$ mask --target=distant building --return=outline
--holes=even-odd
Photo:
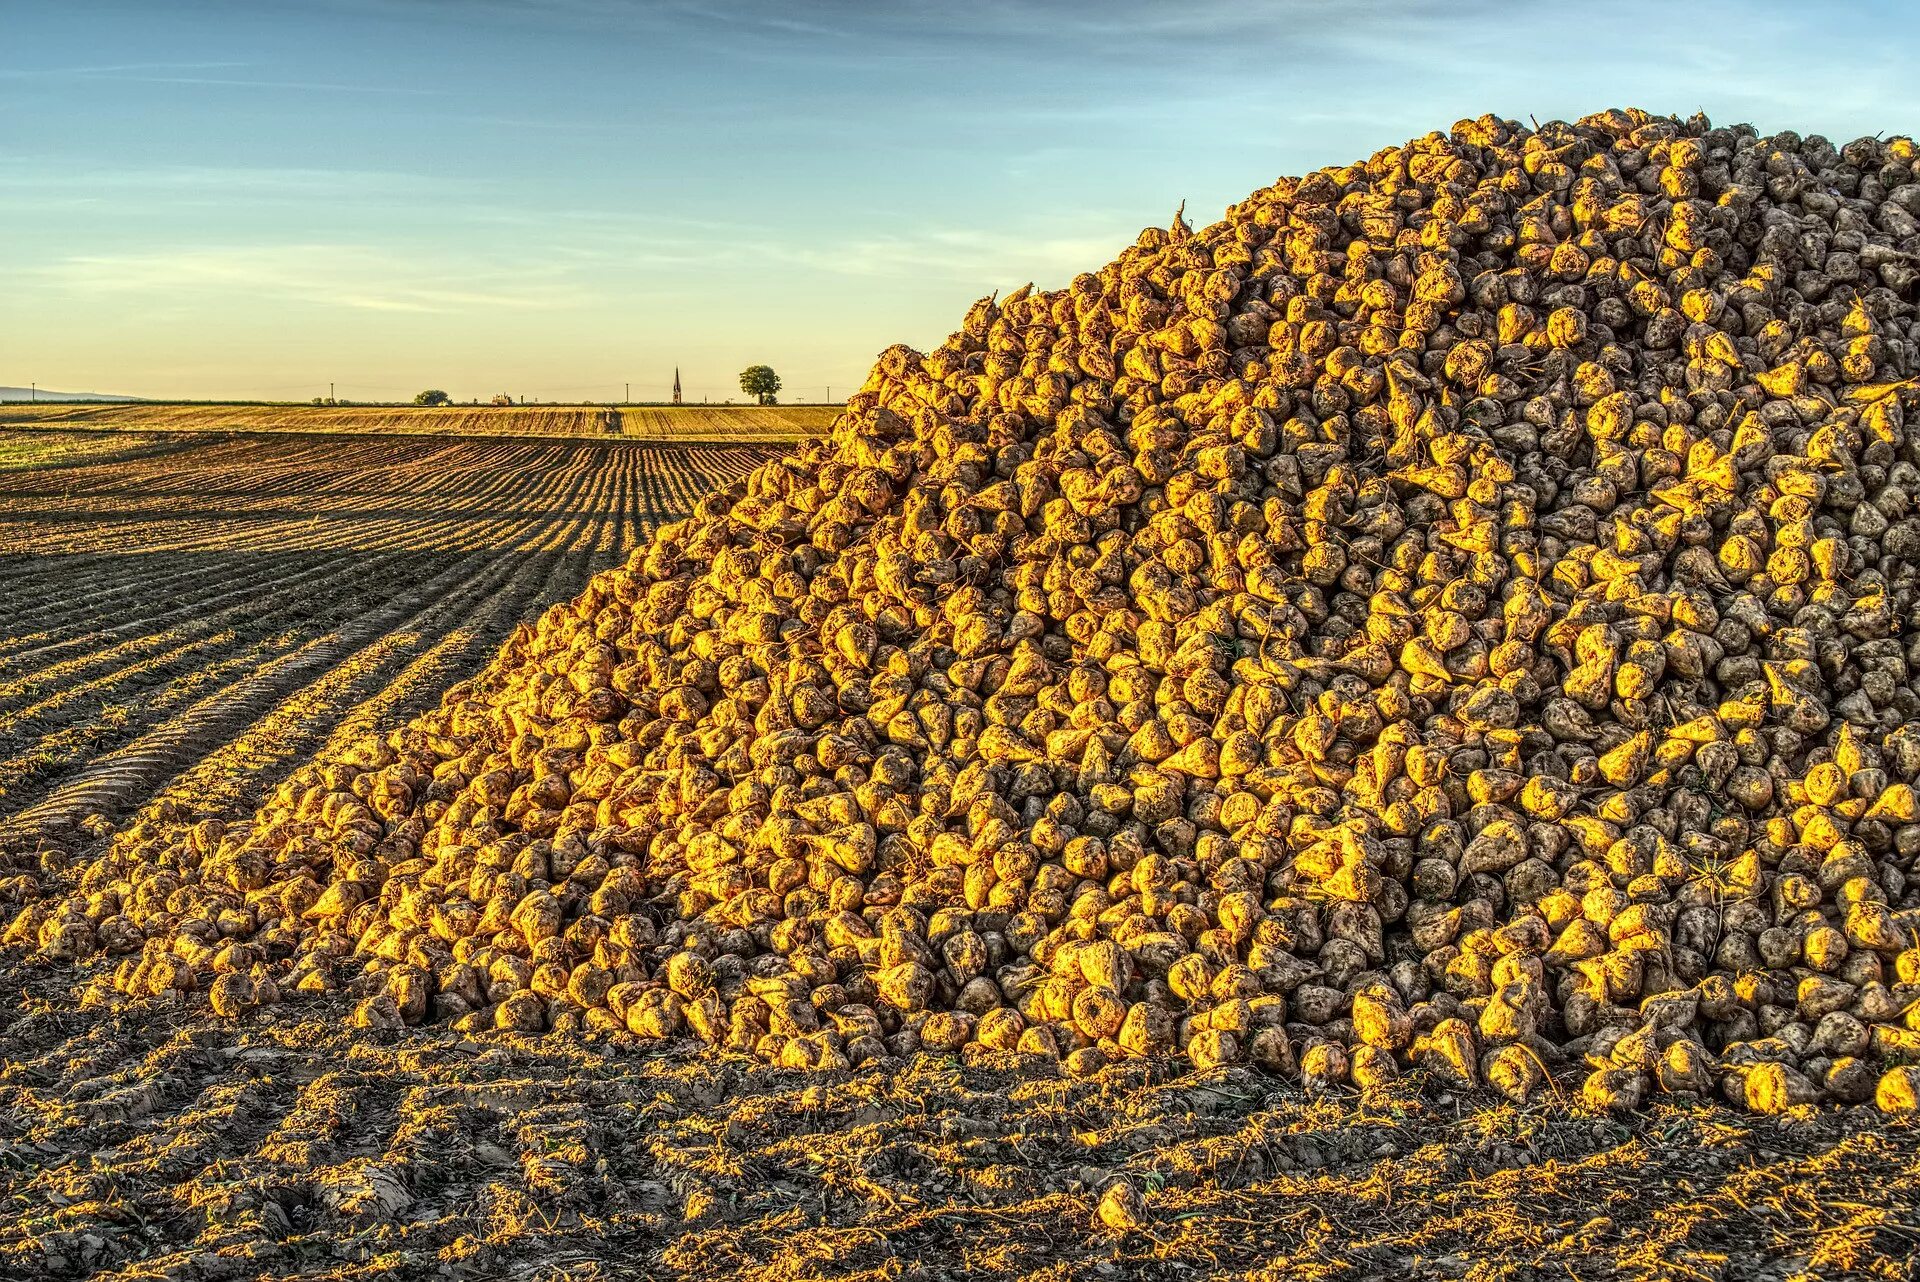
[[[679,405],[683,403],[682,398],[682,390],[679,372],[676,366],[672,394],[671,403],[675,405]]]

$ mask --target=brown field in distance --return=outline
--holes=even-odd
[[[163,431],[248,431],[604,438],[615,435],[632,439],[725,442],[754,441],[797,441],[825,433],[840,407],[806,405],[564,406],[452,406],[154,403],[12,403],[0,405],[0,429]],[[618,416],[619,432],[610,431],[611,416]]]

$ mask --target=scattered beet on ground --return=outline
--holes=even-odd
[[[1920,1230],[1920,1139],[1911,1122],[1864,1109],[1761,1118],[1709,1102],[1661,1099],[1640,1113],[1608,1114],[1551,1091],[1524,1108],[1401,1082],[1366,1105],[1347,1093],[1311,1100],[1284,1079],[1241,1065],[1194,1073],[1177,1061],[1121,1063],[1090,1079],[972,1066],[943,1055],[829,1074],[767,1068],[746,1057],[512,1034],[353,1031],[344,998],[277,1007],[238,1027],[200,1010],[75,1010],[65,966],[5,961],[0,1100],[0,1271],[12,1279],[572,1280],[659,1277],[864,1282],[959,1279],[1430,1278],[1663,1282],[1673,1279],[1907,1278]],[[1140,1195],[1141,1227],[1117,1233],[1095,1218],[1102,1199],[1123,1179]]]

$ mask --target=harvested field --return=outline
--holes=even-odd
[[[172,444],[165,436],[143,433],[107,433],[92,431],[7,431],[0,428],[0,473],[11,473],[71,465],[78,462],[124,459],[167,448]]]
[[[704,489],[770,456],[764,449],[502,441],[440,441],[415,437],[6,434],[0,441],[0,831],[22,835],[128,810],[160,794],[194,814],[245,805],[285,767],[335,734],[394,724],[476,669],[512,627],[573,591],[661,520],[685,511]]]
[[[638,438],[736,441],[765,439],[800,440],[823,434],[830,426],[837,407],[805,406],[702,406],[621,408],[624,435]]]
[[[8,1278],[690,1279],[1195,1278],[1755,1279],[1906,1276],[1920,1218],[1920,1173],[1912,1125],[1857,1112],[1762,1119],[1703,1104],[1663,1103],[1643,1114],[1608,1117],[1552,1097],[1524,1109],[1403,1086],[1369,1101],[1304,1098],[1297,1088],[1244,1067],[1180,1074],[1169,1064],[1119,1064],[1097,1079],[1058,1078],[935,1057],[822,1077],[723,1058],[549,1038],[351,1031],[345,1000],[273,1009],[240,1029],[175,1008],[75,1011],[70,972],[7,956],[5,985],[23,1001],[0,1015],[0,1034],[12,1048],[0,1084],[0,1268]],[[1123,1177],[1144,1196],[1143,1227],[1123,1235],[1096,1226],[1095,1205]]]
[[[181,431],[423,434],[457,436],[607,437],[733,442],[759,440],[792,441],[824,433],[837,411],[831,406],[654,406],[650,407],[578,406],[347,406],[132,403],[0,404],[0,428],[42,428],[69,431]],[[611,430],[617,415],[619,432]]]

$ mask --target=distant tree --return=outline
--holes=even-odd
[[[755,397],[760,405],[776,404],[776,395],[781,387],[781,380],[771,367],[761,364],[750,366],[741,373],[739,382],[744,392]]]
[[[439,389],[430,389],[418,393],[414,399],[415,404],[425,406],[443,406],[451,403],[451,399],[448,393]]]

